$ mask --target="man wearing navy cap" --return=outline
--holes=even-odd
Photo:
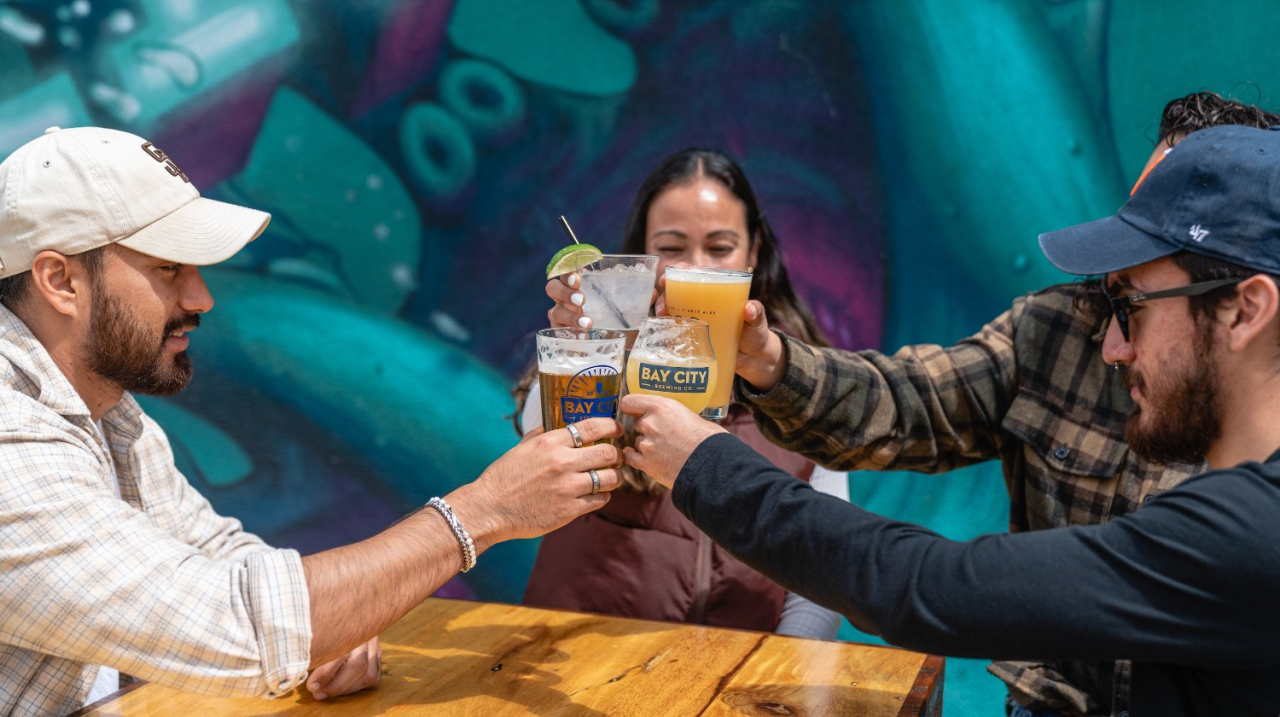
[[[912,649],[951,655],[1016,659],[1133,659],[1130,715],[1274,715],[1280,712],[1280,660],[1274,648],[1280,625],[1273,599],[1280,586],[1280,419],[1274,408],[1280,404],[1280,131],[1223,126],[1194,133],[1170,152],[1115,217],[1043,235],[1040,244],[1051,262],[1072,274],[1103,274],[1113,313],[1102,356],[1123,372],[1135,404],[1125,434],[1133,449],[1150,460],[1208,461],[1212,469],[1158,495],[1141,509],[1102,525],[950,541],[920,527],[892,521],[794,484],[736,439],[663,398],[632,395],[622,401],[640,436],[626,461],[673,489],[674,501],[698,526],[740,559],[788,588],[845,614],[860,628]]]

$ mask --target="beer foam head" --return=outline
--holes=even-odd
[[[686,268],[666,267],[666,273],[667,279],[681,282],[715,284],[729,284],[750,283],[753,275],[749,272],[713,267],[690,267]]]
[[[682,347],[675,347],[675,351],[662,348],[636,349],[632,351],[629,361],[643,361],[670,366],[682,366],[705,365],[715,360],[707,355],[692,355]]]
[[[623,367],[622,355],[612,356],[558,354],[554,353],[545,355],[540,350],[538,358],[538,368],[541,373],[564,375],[572,375],[595,366],[608,366],[620,372]]]
[[[608,366],[622,372],[626,336],[624,332],[611,330],[578,330],[563,328],[540,330],[537,335],[537,354],[539,371],[544,373],[561,374],[571,374],[595,366]]]

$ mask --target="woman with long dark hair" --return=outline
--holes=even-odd
[[[839,617],[778,586],[723,552],[675,509],[667,492],[645,475],[623,465],[624,483],[604,508],[577,520],[543,539],[524,600],[528,604],[651,619],[699,623],[832,639],[839,626]],[[752,271],[750,297],[764,304],[770,323],[814,346],[830,345],[790,283],[777,240],[742,169],[723,152],[691,148],[667,157],[642,183],[627,222],[620,253],[659,255],[659,271],[675,262]],[[789,473],[821,490],[847,499],[846,474],[824,470],[801,456],[774,447],[759,433],[748,411],[735,405],[723,425]],[[551,325],[590,327],[592,306],[585,305],[576,274],[548,281],[547,292],[555,304],[548,314]],[[535,365],[514,390],[522,425],[530,431],[540,424]],[[630,443],[635,435],[629,431],[623,441]]]

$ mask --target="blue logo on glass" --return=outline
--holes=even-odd
[[[565,423],[573,423],[595,417],[613,418],[615,414],[620,384],[619,372],[611,366],[599,365],[584,369],[573,376],[568,385],[565,396],[561,397],[561,414]]]

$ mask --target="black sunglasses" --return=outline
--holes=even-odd
[[[1100,282],[1101,291],[1110,303],[1112,313],[1118,323],[1126,343],[1130,342],[1129,325],[1129,312],[1127,307],[1149,300],[1185,296],[1198,296],[1219,288],[1240,283],[1245,278],[1232,278],[1193,283],[1180,287],[1148,293],[1140,293],[1114,297],[1107,293],[1105,279]]]

